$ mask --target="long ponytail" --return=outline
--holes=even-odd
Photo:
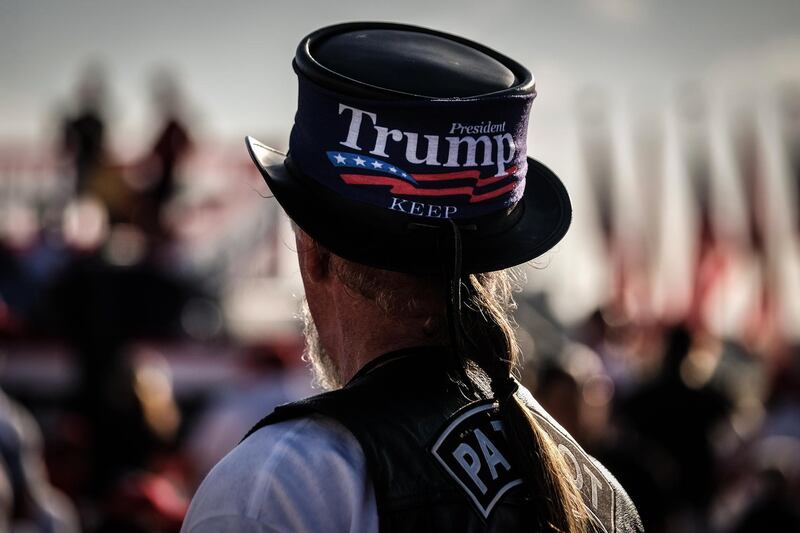
[[[491,387],[499,403],[500,412],[508,438],[511,454],[532,494],[541,522],[538,526],[546,531],[569,533],[585,533],[590,530],[591,516],[572,478],[569,468],[555,444],[515,393],[516,384],[511,377],[521,362],[521,352],[515,338],[513,321],[511,314],[515,307],[513,297],[514,281],[508,270],[467,276],[463,281],[463,299],[461,333],[466,339],[466,357],[471,357],[491,379]]]

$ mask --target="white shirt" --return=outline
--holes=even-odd
[[[181,533],[349,532],[378,532],[378,518],[374,490],[367,474],[364,454],[356,438],[336,421],[317,415],[290,420],[262,428],[236,447],[212,469],[195,494],[183,524]]]

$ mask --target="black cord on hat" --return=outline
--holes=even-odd
[[[469,381],[465,367],[462,361],[464,347],[462,315],[461,279],[462,259],[462,247],[460,229],[454,221],[449,219],[449,231],[445,233],[444,240],[443,260],[445,269],[446,289],[446,319],[450,341],[451,355],[460,375],[459,377],[466,385]],[[447,264],[448,258],[452,258],[451,269]]]
[[[464,355],[465,343],[469,336],[465,334],[462,311],[462,256],[463,252],[460,227],[451,219],[448,220],[451,231],[447,243],[447,252],[452,252],[452,270],[447,273],[447,316],[448,330],[451,342],[452,354],[456,361],[461,361]],[[518,381],[503,368],[502,372],[495,364],[490,367],[484,369],[489,375],[494,396],[501,404],[505,404],[512,399],[519,387]],[[467,380],[466,373],[461,378]],[[459,364],[458,368],[463,368],[463,364]]]
[[[449,221],[452,231],[453,255],[453,266],[450,279],[450,299],[454,305],[454,309],[458,315],[457,318],[457,324],[461,325],[461,281],[462,259],[462,246],[460,229],[456,223],[451,218]]]

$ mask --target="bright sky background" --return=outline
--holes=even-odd
[[[284,139],[293,117],[295,84],[290,65],[296,43],[307,33],[326,24],[352,20],[386,20],[414,23],[464,35],[498,49],[529,67],[537,78],[540,96],[534,108],[533,132],[558,121],[573,100],[575,89],[587,83],[624,90],[626,99],[656,99],[679,82],[721,76],[735,84],[748,83],[765,71],[777,75],[800,71],[800,0],[576,0],[570,1],[494,0],[487,2],[412,0],[397,2],[342,0],[331,1],[209,0],[70,0],[58,1],[0,0],[0,140],[35,140],[47,135],[72,96],[78,72],[90,58],[105,62],[111,83],[114,145],[123,152],[134,150],[152,134],[148,120],[150,105],[148,82],[152,70],[162,65],[176,69],[207,135],[213,138],[238,139],[250,132]]]

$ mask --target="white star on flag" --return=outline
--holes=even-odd
[[[359,156],[357,156],[354,160],[355,164],[359,166],[364,166],[366,160],[364,159]]]
[[[394,167],[390,167],[389,170],[390,172],[395,173],[397,172],[397,169]]]
[[[379,169],[383,167],[383,164],[380,162],[376,160],[377,161],[373,161],[371,164],[375,169]]]
[[[344,157],[340,154],[336,154],[334,157],[338,165],[339,164],[343,164],[346,162],[346,158]]]

